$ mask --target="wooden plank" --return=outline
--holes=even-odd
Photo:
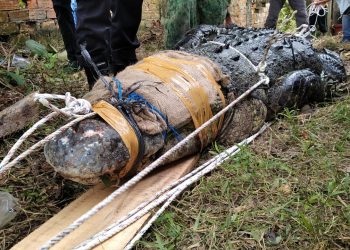
[[[121,195],[80,227],[65,238],[52,249],[63,250],[70,249],[104,229],[109,225],[115,222],[140,204],[145,201],[161,189],[176,180],[190,171],[198,161],[199,156],[193,156],[179,162],[173,163],[166,167],[162,167],[160,170],[144,179],[133,187],[127,192]],[[114,191],[113,188],[106,188],[102,185],[98,185],[85,193],[77,199],[12,248],[14,250],[37,249],[59,232],[65,228],[87,211]],[[140,220],[101,245],[102,246],[95,248],[104,250],[113,249],[123,249],[142,226],[147,219],[149,215],[146,215]]]
[[[94,248],[94,250],[121,250],[125,248],[126,246],[136,234],[142,227],[151,215],[152,214],[148,213],[133,224],[109,240],[106,241],[102,244],[97,247]]]

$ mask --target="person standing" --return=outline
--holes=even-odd
[[[331,0],[313,0],[312,4],[310,5],[309,14],[309,24],[311,28],[310,28],[313,32],[312,27],[318,28],[321,33],[325,34],[327,31],[327,3]]]
[[[136,50],[140,45],[136,35],[141,21],[143,0],[102,0],[98,2],[94,0],[77,0],[77,40],[79,45],[85,45],[90,55],[92,60],[103,75],[115,74],[124,69],[124,68],[137,62]],[[98,77],[93,68],[80,56],[79,60],[84,67],[87,76],[90,89],[93,87]]]
[[[79,69],[78,58],[80,54],[80,49],[77,42],[76,31],[71,6],[71,0],[52,0],[54,10],[56,14],[57,21],[59,26],[60,32],[62,36],[65,48],[67,52],[67,57],[69,61],[67,67],[74,70]]]
[[[346,43],[350,42],[350,0],[336,0],[340,10],[340,12],[342,19],[342,27],[343,35],[342,42]]]
[[[277,25],[279,14],[285,3],[285,0],[270,0],[270,4],[269,11],[265,24],[265,28],[275,29]],[[308,18],[306,10],[306,1],[304,0],[289,0],[289,3],[292,9],[297,11],[296,15],[296,19],[297,27],[299,27],[304,24],[308,24]]]

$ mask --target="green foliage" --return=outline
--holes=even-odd
[[[8,84],[14,83],[16,85],[20,86],[24,86],[26,81],[25,78],[24,74],[21,73],[18,68],[13,72],[0,69],[0,77],[1,75],[5,76],[3,78],[7,83]]]
[[[19,5],[21,9],[23,9],[27,7],[26,0],[18,0]]]
[[[56,64],[58,59],[57,60],[57,55],[55,54],[48,53],[46,58],[47,58],[46,64],[45,62],[44,65],[47,70],[48,69],[52,69],[54,68]]]
[[[198,0],[198,4],[199,22],[202,24],[222,24],[226,16],[227,10],[227,9],[229,2],[228,0]]]
[[[25,79],[23,75],[21,73],[20,75],[19,69],[15,69],[17,70],[14,72],[6,72],[7,76],[9,76],[17,85],[22,86],[25,84]]]
[[[165,29],[166,47],[171,48],[185,35],[185,33],[194,27],[199,24],[219,24],[223,23],[225,18],[226,12],[229,2],[229,0],[170,0],[163,3],[165,11],[164,21],[165,23]]]
[[[170,48],[174,46],[185,34],[190,29],[198,24],[197,9],[197,0],[169,0],[166,5],[165,24],[166,47]]]
[[[277,25],[277,29],[282,32],[290,32],[295,30],[296,26],[295,17],[290,21],[287,23],[282,27],[282,22],[287,18],[288,18],[292,15],[293,11],[288,2],[287,0],[279,15],[279,17]]]

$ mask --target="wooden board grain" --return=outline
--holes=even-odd
[[[178,162],[174,163],[162,168],[158,171],[152,174],[137,184],[125,193],[120,196],[103,209],[96,215],[91,218],[80,227],[62,240],[62,241],[51,249],[62,250],[70,249],[104,229],[109,225],[115,222],[137,206],[151,197],[158,191],[175,181],[190,171],[198,161],[199,156],[193,156]],[[53,217],[11,249],[16,250],[38,249],[48,240],[65,228],[115,190],[112,188],[105,188],[102,184],[92,188]],[[138,221],[112,238],[108,240],[95,249],[101,250],[118,249],[123,249],[143,225],[151,214],[147,214]]]

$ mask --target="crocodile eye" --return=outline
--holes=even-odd
[[[196,40],[192,42],[191,45],[192,48],[196,48],[200,45],[200,41],[198,40]]]

